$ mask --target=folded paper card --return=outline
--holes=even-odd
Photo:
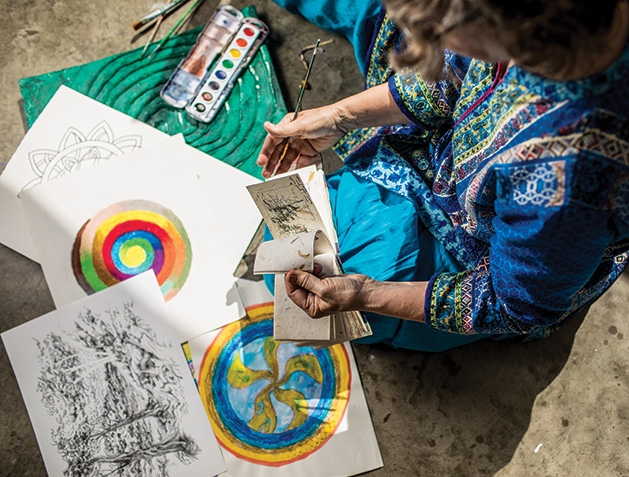
[[[322,266],[324,271],[327,275],[334,273],[334,263],[336,256],[334,248],[323,231],[317,230],[261,243],[258,249],[254,265],[254,274],[271,274],[282,273],[295,269],[313,272],[315,263]]]

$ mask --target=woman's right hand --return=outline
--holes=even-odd
[[[297,167],[303,167],[313,163],[319,159],[319,153],[335,144],[344,135],[353,129],[410,123],[409,118],[401,111],[390,92],[388,82],[373,87],[328,106],[300,112],[296,119],[292,121],[293,113],[288,114],[276,125],[267,122],[264,126],[268,134],[259,155],[257,162],[263,168],[262,175],[267,178],[274,174],[288,171],[295,161]],[[288,140],[288,147],[284,155],[284,149]]]
[[[300,112],[293,122],[293,113],[288,113],[277,125],[267,122],[263,125],[268,134],[265,140],[256,163],[263,168],[262,174],[265,178],[288,171],[292,164],[296,161],[296,167],[303,167],[319,161],[319,153],[335,144],[348,130],[342,126],[344,121],[341,110],[336,104],[315,109]],[[287,140],[289,145],[286,150]]]

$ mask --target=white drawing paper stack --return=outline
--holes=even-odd
[[[179,476],[202,475],[213,476],[225,471],[226,467],[174,330],[154,274],[146,272],[96,294],[85,298],[3,333],[2,338],[20,387],[49,475],[106,475]]]
[[[155,271],[173,318],[173,324],[182,342],[241,318],[245,314],[232,273],[259,222],[259,215],[244,186],[251,183],[250,176],[173,138],[130,154],[123,160],[111,161],[24,191],[21,200],[45,276],[56,306],[65,305],[150,268]]]
[[[165,133],[64,86],[61,86],[27,133],[0,176],[0,242],[34,261],[39,261],[20,205],[19,194],[29,188],[107,161],[169,138]]]
[[[313,166],[279,176],[268,181],[248,186],[249,191],[274,239],[261,245],[257,252],[254,273],[263,274],[275,274],[274,338],[279,341],[292,341],[301,346],[325,346],[371,335],[371,330],[364,316],[358,312],[344,312],[317,319],[311,318],[287,296],[284,281],[284,274],[293,268],[313,272],[315,263],[321,265],[326,275],[339,275],[342,271],[338,258],[338,246],[324,174]]]

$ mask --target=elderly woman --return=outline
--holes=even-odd
[[[346,164],[328,179],[345,275],[332,277],[292,270],[285,276],[288,295],[313,318],[339,310],[364,310],[375,334],[360,341],[427,351],[442,350],[488,337],[545,337],[598,298],[622,272],[629,256],[629,0],[387,0],[381,13],[371,1],[345,8],[340,0],[336,15],[329,3],[288,1],[287,8],[351,39],[364,66],[367,90],[326,107],[304,111],[292,122],[289,115],[276,125],[266,124],[268,136],[257,161],[266,176],[287,170],[293,161],[299,166],[315,161],[320,151],[332,145]],[[282,152],[289,136],[289,149],[282,161]],[[373,32],[370,43],[362,32]]]

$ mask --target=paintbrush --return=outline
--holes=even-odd
[[[138,30],[144,26],[159,18],[160,17],[164,17],[174,9],[189,0],[176,0],[171,3],[160,9],[154,11],[149,14],[141,19],[133,23],[132,26],[134,30]]]
[[[162,39],[157,46],[149,56],[148,58],[150,58],[157,53],[166,42],[170,39],[173,34],[179,27],[193,12],[203,0],[195,0],[194,2],[184,14]]]
[[[145,56],[144,55],[150,43],[152,43],[160,26],[162,21],[163,21],[164,17],[162,14],[161,16],[159,16],[154,26],[150,36],[141,54],[141,58]]]
[[[299,111],[300,113],[302,99],[306,88],[308,84],[308,80],[311,72],[316,54],[320,43],[320,39],[318,39],[314,47],[312,56],[311,56],[306,73],[300,85],[300,87],[294,113],[291,119],[292,122],[297,118]],[[289,145],[290,137],[287,137],[285,145],[277,165],[272,175],[273,177],[281,165],[286,155]]]

